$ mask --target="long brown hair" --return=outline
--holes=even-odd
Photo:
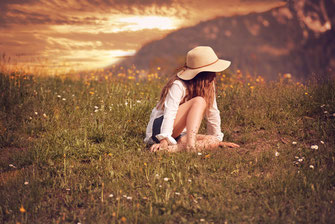
[[[184,103],[189,100],[197,96],[200,96],[204,98],[207,104],[207,111],[213,105],[215,93],[215,81],[216,73],[214,72],[202,72],[198,74],[192,79],[190,80],[183,80],[181,79],[175,74],[171,77],[167,84],[163,88],[160,96],[160,100],[157,105],[157,108],[164,108],[164,102],[170,88],[175,80],[181,80],[184,85],[185,85],[186,89],[186,96],[182,100],[180,104]]]

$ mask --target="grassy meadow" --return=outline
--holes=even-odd
[[[238,143],[242,146],[237,149],[221,149],[191,153],[150,153],[143,141],[151,110],[157,102],[160,91],[166,80],[158,71],[152,71],[146,79],[138,79],[136,68],[120,71],[102,71],[80,76],[34,76],[18,72],[0,73],[0,223],[335,223],[335,80],[317,81],[310,80],[303,84],[295,82],[288,74],[281,76],[275,82],[265,82],[262,78],[245,75],[240,72],[217,74],[217,98],[222,120],[222,129],[225,135],[224,140]],[[205,133],[204,124],[200,132]]]

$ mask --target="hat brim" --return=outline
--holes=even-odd
[[[206,72],[204,71],[211,72],[219,72],[223,71],[229,67],[231,63],[230,61],[219,59],[217,62],[211,65],[196,69],[186,68],[185,68],[177,73],[177,75],[180,79],[185,80],[190,80],[194,78],[195,76],[201,72]]]

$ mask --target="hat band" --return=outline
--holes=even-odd
[[[209,64],[198,67],[190,67],[186,65],[185,66],[186,68],[191,69],[197,69],[212,65],[213,64],[217,62],[218,60],[219,62],[219,57],[217,60]]]

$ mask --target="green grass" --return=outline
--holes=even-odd
[[[89,81],[52,77],[17,76],[0,74],[0,222],[6,223],[210,223],[335,223],[335,104],[335,80],[322,83],[310,83],[303,86],[288,82],[277,82],[258,84],[252,80],[225,79],[217,83],[218,106],[221,112],[222,126],[226,141],[232,141],[241,145],[240,149],[221,149],[199,153],[149,153],[143,141],[146,126],[152,109],[157,101],[163,82],[158,80],[134,82],[116,78],[108,81]],[[318,150],[311,149],[311,145],[318,145]],[[206,131],[203,124],[201,132]]]

